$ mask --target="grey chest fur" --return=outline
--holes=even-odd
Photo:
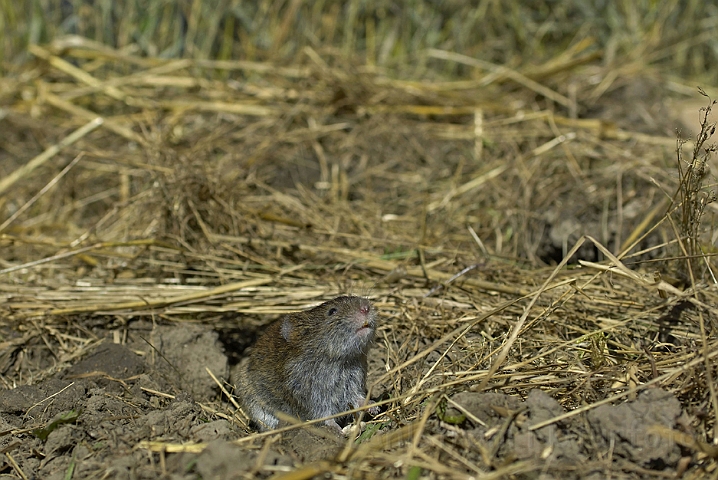
[[[301,411],[296,412],[299,416],[309,418],[318,418],[335,414],[342,411],[361,406],[364,400],[366,367],[358,358],[347,361],[309,360],[301,358],[294,362],[290,362],[287,366],[287,384],[291,393],[297,400]]]

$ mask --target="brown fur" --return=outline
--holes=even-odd
[[[364,402],[366,391],[367,354],[376,329],[376,310],[368,299],[355,296],[341,296],[307,311],[288,314],[269,326],[256,343],[248,359],[241,367],[235,381],[240,403],[244,411],[261,430],[276,428],[279,422],[275,412],[279,411],[303,420],[316,419],[361,406]],[[326,422],[329,427],[339,428],[337,421],[331,420]]]

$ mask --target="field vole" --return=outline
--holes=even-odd
[[[243,410],[261,431],[276,428],[280,422],[275,412],[280,411],[303,420],[317,419],[364,405],[366,391],[367,354],[376,329],[376,310],[369,300],[358,296],[341,296],[307,311],[287,314],[269,326],[256,343],[248,359],[239,370],[234,380],[238,397]],[[336,420],[327,420],[326,425],[335,429],[341,429]],[[338,422],[345,422],[350,417],[341,417]],[[370,413],[377,413],[375,407]]]

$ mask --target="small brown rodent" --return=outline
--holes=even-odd
[[[257,341],[248,359],[240,368],[235,378],[236,392],[243,410],[261,431],[276,428],[280,422],[275,412],[279,411],[304,420],[317,419],[362,406],[365,400],[366,390],[367,354],[376,329],[376,310],[368,299],[356,296],[341,296],[307,311],[287,314],[268,327],[266,331]],[[336,420],[327,420],[326,425],[335,429],[341,429]],[[336,419],[342,422],[350,417]],[[369,412],[376,413],[376,407]]]

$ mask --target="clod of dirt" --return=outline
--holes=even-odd
[[[564,413],[564,410],[558,402],[543,391],[538,389],[530,390],[526,403],[530,411],[531,422],[528,422],[532,425],[548,420]],[[542,429],[537,430],[541,431]]]
[[[328,429],[323,430],[327,435],[320,435],[311,431],[310,429],[302,428],[301,429],[291,430],[283,434],[280,443],[284,448],[303,463],[309,463],[334,456],[343,444],[342,439]]]
[[[61,454],[71,449],[77,442],[83,438],[83,434],[79,432],[77,428],[69,425],[67,425],[59,428],[50,433],[45,443],[43,451],[46,456]]]
[[[141,357],[123,345],[108,343],[103,343],[84,359],[71,367],[65,372],[64,379],[89,378],[99,386],[106,388],[112,393],[120,393],[123,388],[121,381],[143,373],[147,370],[147,366]]]
[[[517,397],[495,393],[484,393],[462,392],[453,396],[451,399],[477,418],[487,423],[492,423],[503,418],[499,411],[504,410],[518,410],[522,404],[521,399]],[[461,413],[456,409],[448,408],[447,415],[456,416]]]
[[[196,425],[190,429],[190,435],[193,440],[199,442],[211,442],[219,439],[224,440],[228,440],[236,438],[237,434],[232,428],[230,424],[227,420],[221,419],[206,423],[197,425]]]
[[[581,446],[576,440],[576,435],[566,429],[564,424],[554,424],[535,430],[530,430],[531,426],[564,413],[563,409],[558,402],[541,390],[536,389],[531,391],[524,403],[517,397],[495,393],[481,393],[464,392],[454,395],[451,399],[486,424],[476,426],[472,431],[475,437],[484,441],[486,435],[490,430],[505,427],[509,423],[504,438],[490,437],[489,444],[497,446],[496,451],[498,456],[505,458],[528,459],[551,458],[555,464],[573,465],[585,461],[586,457],[581,451]],[[459,413],[450,409],[446,413],[454,415]]]
[[[185,438],[189,437],[191,429],[200,422],[201,409],[194,403],[187,401],[174,401],[167,409],[151,411],[138,420],[137,424],[149,430],[145,436],[149,438],[152,437],[161,437],[170,433]]]
[[[669,428],[673,427],[682,410],[679,402],[671,393],[657,389],[650,389],[641,393],[636,401],[615,406],[603,405],[588,413],[588,421],[597,434],[600,446],[606,449],[613,443],[613,451],[615,455],[625,458],[632,462],[655,469],[659,469],[675,465],[680,458],[680,449],[673,441],[651,433],[649,429],[655,425]]]
[[[185,478],[179,475],[191,473],[187,478],[218,479],[225,479],[230,480],[247,478],[256,464],[258,450],[249,450],[243,446],[239,446],[224,440],[217,440],[208,444],[200,454],[192,454],[186,453],[169,456],[167,460],[168,471],[176,474],[171,478]],[[278,454],[272,449],[266,452],[265,463],[281,467],[289,467],[293,465],[293,460],[288,456]]]
[[[256,455],[256,453],[224,441],[215,441],[208,445],[204,450],[197,458],[197,463],[196,468],[201,478],[224,478],[229,479],[240,478],[253,466]]]
[[[146,370],[146,365],[140,356],[131,351],[126,347],[122,345],[110,343],[103,343],[96,348],[93,352],[84,359],[71,367],[66,372],[66,378],[95,373],[102,373],[114,378],[121,379],[140,374]]]
[[[581,476],[590,474],[587,459],[599,457],[611,448],[615,457],[655,470],[675,466],[680,458],[680,449],[674,442],[650,432],[652,426],[672,428],[682,411],[680,403],[671,393],[657,389],[651,389],[642,393],[637,400],[617,405],[604,405],[588,412],[583,422],[581,418],[560,421],[532,431],[532,426],[565,413],[563,407],[543,391],[533,389],[523,404],[519,398],[493,393],[484,394],[465,392],[454,395],[451,399],[486,425],[475,425],[468,423],[471,433],[477,441],[484,443],[489,451],[494,451],[497,457],[504,459],[550,459],[558,467],[563,466]],[[447,414],[457,415],[459,411],[448,409]],[[495,436],[497,431],[503,432],[500,437]],[[587,424],[593,432],[582,427]],[[593,434],[594,442],[587,441]]]
[[[217,333],[208,327],[201,325],[172,325],[170,326],[157,326],[151,334],[150,340],[155,350],[147,354],[154,359],[154,365],[161,371],[168,381],[182,390],[189,392],[198,400],[204,400],[212,398],[218,387],[207,372],[206,367],[218,378],[227,377],[228,369],[228,359],[221,350]]]
[[[567,465],[586,462],[587,458],[581,451],[581,445],[576,441],[577,435],[570,428],[571,424],[566,422],[551,424],[536,430],[528,430],[532,426],[555,417],[564,413],[564,409],[557,401],[541,390],[533,389],[526,400],[529,419],[514,439],[514,446],[518,458],[529,458],[539,456],[550,457]],[[531,451],[531,455],[526,454]]]
[[[6,413],[15,414],[22,413],[39,421],[47,420],[58,413],[74,409],[77,404],[77,398],[85,398],[85,388],[82,384],[64,380],[51,379],[36,385],[27,385],[4,391],[0,398],[0,413]]]

